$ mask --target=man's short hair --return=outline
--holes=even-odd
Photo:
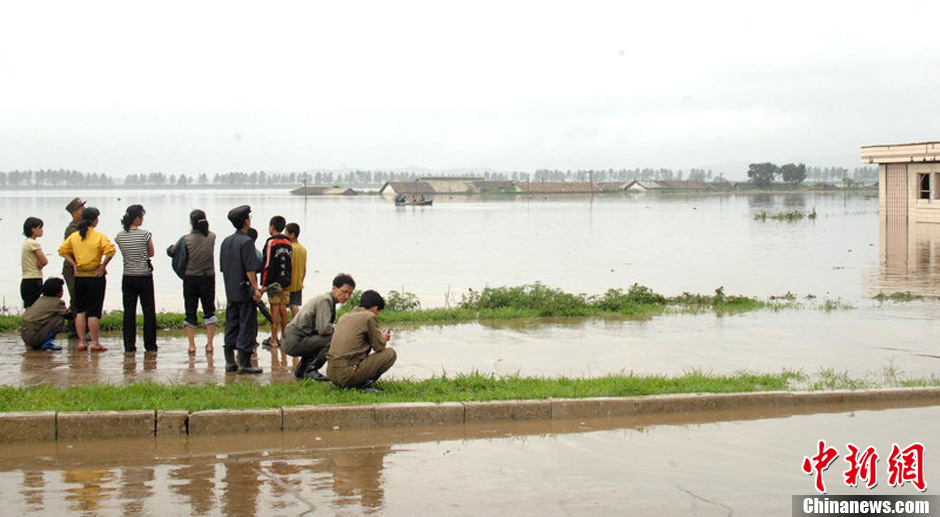
[[[332,285],[337,288],[341,288],[345,285],[349,285],[350,287],[355,288],[356,284],[354,279],[350,275],[343,273],[339,273],[333,280]]]
[[[43,295],[52,297],[56,297],[63,290],[64,280],[55,276],[44,281],[41,291]]]
[[[236,230],[241,230],[245,222],[250,216],[251,208],[247,205],[241,205],[241,206],[231,209],[228,214],[228,218]]]
[[[285,228],[286,233],[293,235],[294,237],[298,237],[300,233],[300,227],[298,223],[292,222],[286,225]]]
[[[271,218],[269,225],[274,228],[277,232],[281,233],[284,229],[286,224],[286,220],[283,216],[277,215]]]
[[[371,309],[372,307],[376,307],[382,311],[385,307],[385,301],[379,293],[373,290],[366,290],[361,296],[359,306],[366,309]]]

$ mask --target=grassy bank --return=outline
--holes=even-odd
[[[385,293],[387,308],[380,313],[379,320],[384,323],[399,323],[452,322],[497,319],[560,317],[616,316],[654,316],[666,313],[697,313],[712,312],[719,315],[759,310],[777,310],[797,308],[803,306],[795,295],[789,294],[764,300],[753,297],[726,294],[721,286],[712,294],[693,294],[687,292],[677,296],[669,297],[657,293],[645,286],[635,284],[626,290],[610,289],[601,295],[573,294],[538,283],[519,286],[488,287],[481,290],[470,290],[449,307],[423,309],[417,296],[410,292],[393,290]],[[157,324],[159,329],[183,329],[184,315],[180,313],[161,312],[157,314]],[[122,329],[123,312],[115,311],[102,316],[100,326],[103,331],[113,331]],[[21,317],[14,315],[0,315],[0,331],[14,331],[20,328]],[[340,315],[358,304],[358,298],[361,293],[357,291],[351,300],[338,311]],[[821,302],[817,306],[824,310],[851,308],[831,302]],[[224,323],[225,311],[220,308],[216,313],[221,327]],[[264,326],[269,324],[259,316],[259,324]],[[142,326],[142,318],[138,315],[138,326]]]
[[[381,381],[379,385],[385,392],[378,395],[333,387],[328,384],[310,381],[257,385],[245,382],[226,385],[168,385],[153,383],[140,383],[127,386],[89,385],[65,388],[42,386],[17,388],[0,386],[0,412],[29,411],[78,411],[152,409],[197,411],[213,409],[274,408],[292,405],[391,402],[429,402],[513,400],[559,398],[612,397],[687,393],[723,393],[786,390],[790,384],[803,378],[800,374],[789,372],[773,375],[742,374],[726,376],[692,372],[679,377],[618,375],[587,379],[549,378],[471,374],[452,377],[443,376],[420,381],[400,380]]]

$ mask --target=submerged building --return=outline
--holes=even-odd
[[[882,220],[910,223],[940,223],[940,141],[928,142],[867,146],[861,148],[862,162],[879,165],[879,209]]]

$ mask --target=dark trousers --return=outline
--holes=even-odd
[[[48,339],[50,334],[54,335],[57,333],[62,332],[64,324],[64,318],[59,315],[55,315],[37,329],[29,329],[25,328],[21,329],[21,336],[25,344],[35,350],[39,350],[44,342]]]
[[[245,352],[253,353],[256,342],[257,332],[257,306],[253,301],[243,302],[234,302],[228,301],[226,308],[226,316],[224,338],[224,348],[235,349]]]
[[[186,315],[185,320],[191,327],[198,327],[197,311],[199,303],[201,300],[205,324],[215,323],[215,277],[211,275],[205,276],[192,276],[186,275],[183,281],[184,306]]]
[[[123,317],[123,338],[125,351],[131,352],[136,350],[136,318],[138,299],[142,310],[144,322],[144,346],[147,351],[157,351],[157,344],[156,340],[157,328],[155,310],[154,285],[152,276],[123,276],[122,283],[124,316]]]
[[[24,308],[29,308],[38,299],[41,294],[43,281],[42,278],[27,278],[22,279],[20,288],[21,296],[24,302]]]
[[[317,335],[308,336],[301,333],[293,325],[288,325],[280,342],[281,348],[284,353],[290,356],[301,357],[315,369],[319,370],[327,361],[326,356],[331,344],[332,335],[323,336]]]

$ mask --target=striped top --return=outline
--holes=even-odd
[[[124,268],[123,272],[124,276],[151,276],[152,274],[149,264],[148,242],[151,240],[152,236],[150,232],[139,228],[128,231],[122,230],[115,236],[115,242],[121,251],[123,258]]]

